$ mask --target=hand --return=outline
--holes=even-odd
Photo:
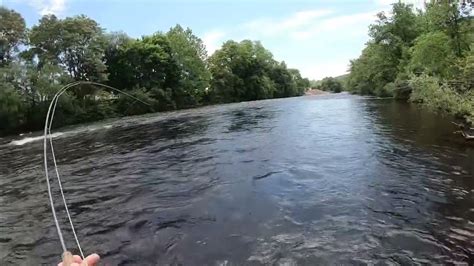
[[[100,256],[94,253],[88,256],[83,260],[80,256],[76,255],[73,255],[72,258],[72,263],[68,265],[63,263],[65,262],[64,261],[58,264],[58,266],[97,266],[100,259]]]

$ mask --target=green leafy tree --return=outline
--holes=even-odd
[[[274,97],[279,97],[277,98],[292,96],[296,95],[298,89],[292,73],[288,69],[285,62],[280,62],[282,63],[277,64],[271,69],[270,76],[273,81],[274,81],[275,85],[275,90]]]
[[[61,66],[49,64],[45,64],[39,70],[35,64],[29,64],[22,67],[19,77],[17,85],[18,90],[22,93],[24,101],[26,105],[25,110],[25,116],[26,122],[25,129],[32,130],[40,128],[44,125],[44,117],[50,102],[54,96],[60,89],[65,84],[69,82],[70,78]],[[74,95],[73,90],[65,93],[60,97],[57,110],[55,114],[55,126],[60,126],[76,122],[75,116],[82,111],[83,105],[78,104],[77,98]]]
[[[26,41],[26,29],[25,22],[22,16],[18,13],[13,10],[9,10],[5,8],[0,6],[0,66],[7,64],[11,60],[14,53],[18,51],[18,46]]]
[[[212,74],[211,87],[211,93],[215,101],[229,102],[236,101],[244,101],[262,99],[277,97],[284,97],[301,95],[309,86],[309,80],[302,78],[298,70],[287,68],[285,62],[279,63],[274,60],[272,54],[262,46],[260,42],[254,42],[245,40],[239,43],[234,41],[228,41],[223,45],[221,49],[216,51],[209,59],[210,70]]]
[[[463,52],[469,49],[469,41],[468,34],[472,29],[471,25],[470,13],[465,13],[466,11],[461,8],[456,2],[446,1],[436,1],[426,5],[426,12],[423,16],[424,20],[424,26],[425,32],[443,31],[451,40],[451,44],[453,48],[453,52],[458,56],[462,56]]]
[[[371,38],[361,55],[358,59],[351,61],[350,69],[351,71],[347,81],[348,89],[353,92],[363,94],[369,94],[383,96],[389,96],[393,94],[393,87],[394,83],[401,74],[405,71],[410,60],[410,48],[414,43],[416,39],[422,31],[422,22],[418,15],[414,13],[412,5],[408,5],[400,2],[392,5],[392,15],[388,16],[384,13],[379,13],[377,22],[369,27],[369,34]]]
[[[94,20],[82,15],[60,19],[53,15],[44,16],[28,31],[21,15],[12,10],[0,7],[0,133],[28,130],[37,130],[43,126],[43,120],[49,103],[54,95],[66,84],[73,81],[87,81],[106,82],[110,85],[127,91],[151,105],[137,104],[134,99],[89,85],[83,85],[61,96],[56,114],[55,126],[92,121],[119,115],[129,115],[183,108],[214,102],[230,102],[302,95],[310,83],[295,69],[288,69],[285,63],[274,60],[272,54],[259,43],[247,40],[240,42],[229,41],[209,59],[201,39],[189,29],[177,25],[165,33],[157,33],[134,40],[121,32],[105,34],[103,30]]]
[[[391,45],[398,49],[404,45],[411,45],[420,33],[420,21],[416,14],[412,11],[414,6],[400,2],[399,2],[392,5],[391,17],[382,12],[377,15],[378,19],[375,24],[370,25],[369,30],[369,36],[373,39],[375,43],[379,43]]]
[[[303,94],[310,86],[310,82],[307,78],[303,78],[300,73],[298,69],[288,69],[284,61],[273,66],[270,72],[270,77],[274,83],[275,87],[274,97],[286,97],[299,96]]]
[[[123,32],[112,32],[104,35],[105,43],[106,41],[105,54],[105,58],[106,62],[116,57],[119,50],[121,48],[130,43],[134,41],[134,40],[125,33]]]
[[[341,92],[343,90],[343,86],[341,82],[338,80],[332,77],[328,77],[324,78],[319,86],[319,88],[320,88],[325,91],[329,91],[337,93]]]
[[[471,50],[469,54],[464,57],[457,59],[453,67],[453,76],[450,82],[451,86],[456,90],[460,92],[473,91],[474,85],[474,50]]]
[[[41,68],[44,64],[58,65],[64,68],[73,80],[103,81],[107,79],[106,67],[103,61],[105,46],[105,39],[103,35],[103,31],[95,21],[84,16],[69,17],[63,20],[58,19],[55,15],[48,15],[41,18],[38,25],[33,27],[29,36],[31,48],[30,55],[37,56],[39,62],[38,67]]]
[[[129,94],[146,103],[150,105],[141,104],[141,103],[137,104],[135,100],[131,100],[128,96],[122,94],[118,96],[117,104],[116,109],[117,107],[118,112],[124,115],[134,115],[143,114],[152,111],[154,111],[153,107],[159,105],[156,99],[152,97],[150,92],[145,89],[141,88],[137,88],[128,92]]]
[[[413,11],[413,6],[399,2],[392,5],[391,16],[387,16],[384,12],[378,14],[378,19],[375,24],[371,25],[369,28],[369,36],[371,36],[373,42],[383,48],[383,55],[387,62],[386,66],[390,66],[391,70],[395,72],[404,70],[409,60],[409,47],[412,46],[415,40],[421,33],[421,19]]]
[[[24,117],[24,105],[21,96],[11,83],[1,80],[0,83],[0,131],[7,131],[19,126],[23,123]]]
[[[294,83],[294,89],[288,93],[284,94],[285,97],[294,96],[299,96],[303,94],[310,87],[310,83],[309,79],[305,78],[302,77],[298,69],[288,69],[288,70],[291,75],[292,79]]]
[[[104,36],[107,45],[104,52],[104,60],[109,74],[107,83],[109,85],[122,88],[122,89],[128,85],[121,84],[121,75],[126,74],[122,69],[123,65],[120,60],[124,60],[124,50],[131,46],[131,45],[135,40],[129,37],[126,33],[122,32],[112,32]]]
[[[417,73],[424,72],[431,75],[436,75],[440,77],[448,77],[451,70],[451,67],[454,62],[454,53],[450,43],[450,39],[444,32],[430,32],[422,35],[416,40],[415,44],[411,49],[411,59],[409,67],[413,72]]]
[[[141,88],[150,92],[152,97],[159,101],[162,106],[167,106],[166,108],[162,107],[158,108],[161,110],[165,109],[176,108],[176,103],[182,95],[181,89],[179,86],[181,72],[177,62],[174,57],[173,59],[171,46],[167,37],[159,32],[153,35],[144,37],[140,40],[128,41],[123,45],[117,49],[116,54],[107,61],[110,73],[109,81],[112,86],[124,89],[134,89]]]
[[[410,98],[411,101],[421,103],[425,106],[435,110],[439,110],[445,112],[464,118],[470,123],[474,123],[474,92],[470,91],[458,92],[452,89],[452,87],[447,83],[442,81],[437,77],[422,74],[422,75],[412,78],[410,81],[413,91]]]
[[[393,5],[391,17],[382,13],[378,15],[379,20],[369,28],[370,40],[359,58],[351,62],[350,73],[347,83],[348,89],[355,93],[381,95],[392,95],[397,98],[409,99],[433,109],[451,113],[464,118],[468,121],[474,121],[474,95],[472,91],[473,75],[472,52],[474,40],[471,12],[464,8],[455,1],[431,1],[426,7],[425,11],[420,10],[415,14],[411,6],[399,3]]]
[[[351,91],[359,94],[368,95],[376,95],[385,96],[389,93],[384,90],[385,85],[395,80],[397,73],[397,65],[391,60],[386,60],[387,56],[390,56],[390,51],[387,50],[385,45],[382,45],[371,43],[363,50],[362,54],[358,59],[351,61],[350,70],[350,74],[348,78],[348,86]]]
[[[179,78],[179,72],[173,73],[169,73],[169,69],[174,68],[177,72],[177,65],[171,54],[171,48],[168,40],[163,34],[157,33],[152,36],[143,37],[141,40],[135,40],[128,42],[119,48],[112,64],[109,65],[110,73],[109,79],[111,84],[120,88],[127,89],[138,87],[149,89],[153,87],[165,88],[166,87]],[[177,76],[170,79],[167,74],[171,74]],[[174,65],[173,67],[169,66]]]
[[[242,89],[245,84],[244,81],[244,77],[237,72],[237,66],[234,66],[236,60],[242,60],[239,55],[239,43],[232,41],[227,41],[220,50],[215,51],[213,55],[209,58],[209,66],[212,77],[210,91],[212,101],[217,102],[232,102],[241,100],[243,97]]]
[[[201,102],[206,90],[209,86],[210,77],[210,73],[205,63],[207,59],[207,53],[204,45],[201,39],[194,35],[190,28],[184,29],[179,25],[177,25],[171,29],[165,34],[168,38],[172,52],[172,56],[174,60],[178,65],[180,72],[179,86],[181,95],[176,98],[180,100],[177,102],[178,106],[188,106],[195,105]]]

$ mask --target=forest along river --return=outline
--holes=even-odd
[[[264,264],[393,263],[474,263],[474,146],[467,145],[462,138],[452,133],[455,129],[448,119],[403,103],[339,94],[239,103],[136,117],[61,130],[55,139],[58,162],[78,234],[86,253],[98,252],[109,265],[143,265],[170,264],[201,265]],[[30,138],[15,142],[4,138],[0,147],[0,265],[34,265],[38,263],[54,263],[59,260],[61,251],[48,204],[42,164],[42,141]],[[62,210],[61,215],[69,247],[77,253]]]

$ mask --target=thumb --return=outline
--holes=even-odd
[[[100,257],[99,255],[94,253],[86,257],[82,262],[80,266],[96,266],[98,263],[100,259]]]

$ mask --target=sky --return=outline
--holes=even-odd
[[[95,20],[107,31],[122,31],[135,38],[161,31],[165,31],[177,24],[191,28],[195,34],[203,40],[210,55],[226,41],[231,39],[237,41],[248,39],[261,41],[264,46],[272,52],[276,60],[285,61],[288,67],[299,69],[304,77],[317,80],[327,76],[338,76],[347,72],[350,60],[358,57],[368,39],[368,26],[376,20],[377,12],[390,10],[391,0],[341,0],[259,0],[167,0],[163,1],[157,0],[0,0],[0,4],[21,13],[29,27],[36,24],[41,16],[47,14],[54,14],[61,18],[83,14]],[[416,5],[422,4],[423,0],[410,0]]]

